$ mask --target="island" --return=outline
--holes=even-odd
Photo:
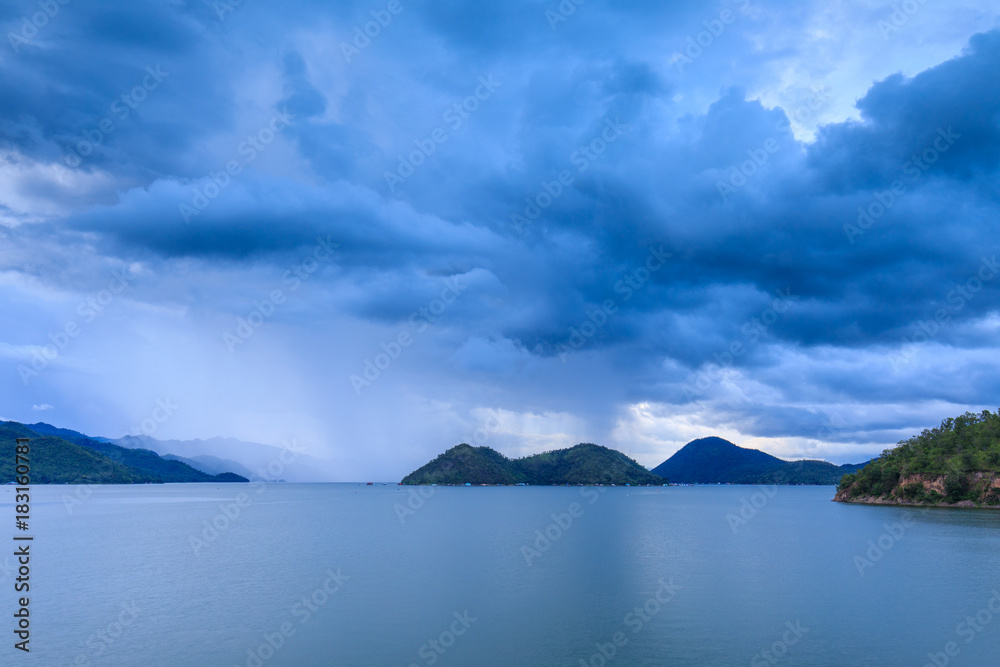
[[[486,446],[474,447],[462,442],[405,477],[400,483],[406,485],[597,485],[664,485],[668,480],[654,474],[621,452],[591,443],[582,443],[567,449],[555,450],[518,459],[510,459]]]
[[[921,434],[900,442],[858,472],[843,476],[834,501],[853,503],[930,506],[1000,508],[1000,410],[996,414],[986,410],[980,414],[968,413],[944,420],[939,427],[924,430]]]
[[[837,485],[844,475],[861,469],[865,464],[847,464],[839,466],[820,460],[786,461],[757,450],[740,447],[727,440],[714,436],[693,440],[665,461],[650,471],[621,452],[591,443],[583,443],[567,449],[556,450],[518,459],[510,459],[486,446],[474,447],[464,443],[450,449],[404,478],[400,484],[415,485],[565,485],[661,485],[670,483],[699,484]]]

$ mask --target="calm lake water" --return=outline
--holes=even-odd
[[[985,665],[1000,664],[1000,512],[855,506],[832,503],[832,487],[752,487],[586,488],[435,488],[429,498],[412,497],[410,488],[345,484],[99,486],[79,500],[73,487],[34,487],[31,577],[32,653],[13,650],[13,557],[0,557],[0,600],[8,626],[0,655],[2,665],[327,666],[397,666],[764,665],[926,665]],[[3,513],[13,523],[12,489],[0,490]],[[237,516],[233,505],[238,493],[248,494]]]

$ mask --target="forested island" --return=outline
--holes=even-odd
[[[611,484],[622,485],[661,485],[667,482],[622,453],[596,444],[585,443],[566,449],[556,450],[519,459],[510,459],[486,446],[474,447],[464,443],[450,449],[404,478],[400,484],[413,485],[439,484],[444,485],[482,484],[493,485]]]
[[[861,470],[843,477],[835,497],[836,501],[857,503],[1000,508],[1000,410],[996,414],[986,410],[980,414],[968,413],[944,420],[939,427],[926,430],[888,450]]]
[[[839,466],[820,460],[786,461],[757,450],[744,448],[718,437],[707,437],[692,441],[651,471],[619,451],[589,443],[517,459],[510,459],[487,446],[473,447],[465,443],[455,446],[404,478],[402,484],[426,485],[431,484],[456,485],[469,484],[534,485],[569,484],[663,485],[667,483],[704,484],[836,485],[845,473],[856,471],[865,464]]]

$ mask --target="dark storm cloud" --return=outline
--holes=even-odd
[[[196,175],[200,141],[233,122],[233,109],[224,70],[238,68],[238,58],[205,39],[204,27],[182,12],[161,2],[126,6],[74,3],[65,6],[31,41],[0,61],[0,106],[5,128],[2,143],[34,158],[48,160],[87,171],[97,168],[140,185],[162,174]],[[17,21],[4,25],[9,30],[19,28]],[[19,5],[26,12],[31,6]]]
[[[962,137],[953,145],[982,163],[976,173],[993,166],[988,140],[996,143],[996,83],[983,74],[998,62],[997,33],[978,37],[966,55],[906,82],[894,77],[877,84],[859,103],[864,119],[822,128],[818,142],[806,147],[791,136],[783,109],[766,109],[737,89],[726,90],[703,117],[682,119],[677,134],[653,140],[648,103],[669,95],[670,85],[639,63],[616,63],[558,85],[527,80],[517,127],[502,127],[524,142],[523,158],[501,183],[495,181],[496,162],[472,155],[477,172],[454,168],[471,157],[444,147],[401,191],[420,208],[443,191],[456,197],[444,210],[479,214],[469,221],[510,240],[490,247],[469,247],[465,224],[441,223],[432,238],[403,234],[405,208],[342,200],[256,174],[238,181],[191,225],[178,225],[164,186],[79,217],[73,226],[112,234],[123,243],[173,255],[249,256],[307,245],[320,233],[339,235],[349,255],[372,266],[435,256],[448,247],[493,270],[525,306],[542,301],[535,318],[495,326],[530,349],[550,353],[588,309],[616,295],[616,284],[643,262],[648,247],[663,244],[674,256],[593,341],[596,346],[630,340],[642,329],[641,317],[672,313],[705,315],[660,324],[677,330],[697,326],[699,339],[732,337],[776,289],[791,288],[805,306],[767,333],[787,341],[809,345],[831,343],[864,346],[923,317],[945,301],[953,283],[976,271],[991,232],[992,196],[969,182],[966,169],[947,152],[915,180],[904,175],[904,162],[946,133]],[[298,53],[284,55],[282,108],[299,112],[293,138],[317,169],[336,151],[346,170],[368,131],[315,119],[327,106]],[[598,155],[526,233],[517,235],[508,220],[563,169],[577,170],[571,156],[602,130],[602,118],[628,126],[620,140]],[[897,178],[907,180],[907,190],[881,220],[850,243],[843,227]],[[732,170],[765,153],[769,160],[723,201],[718,183],[729,183]],[[955,319],[974,318],[996,307],[997,283],[990,283]],[[597,102],[583,112],[569,102],[585,82],[594,81]],[[697,365],[704,348],[669,350]],[[434,193],[428,182],[445,171],[453,182]],[[464,140],[485,137],[490,128],[473,128],[474,116]],[[642,186],[666,172],[653,193]],[[372,207],[382,207],[381,222],[373,222]],[[756,300],[744,298],[748,287],[758,293]],[[942,80],[971,83],[944,86]]]

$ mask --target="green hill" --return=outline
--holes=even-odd
[[[16,438],[30,438],[30,479],[32,484],[125,484],[151,482],[156,481],[153,477],[116,462],[100,454],[53,436],[43,436],[17,423],[7,422],[0,425],[0,481],[15,481],[15,456]]]
[[[415,471],[404,477],[401,484],[434,484],[453,485],[466,483],[509,484],[526,483],[526,478],[521,471],[517,470],[514,462],[489,447],[473,447],[464,443],[450,449]]]
[[[837,466],[826,461],[810,460],[788,462],[758,450],[740,447],[729,441],[718,437],[707,437],[692,441],[651,471],[678,483],[709,484],[788,484],[811,485],[836,485],[845,474],[857,471],[865,464]]]
[[[452,448],[404,478],[401,484],[525,484],[529,485],[576,484],[651,484],[662,485],[665,480],[651,473],[636,462],[617,451],[593,444],[580,444],[568,449],[552,451],[519,459],[510,459],[488,447],[474,447],[463,443]]]
[[[164,458],[149,449],[133,449],[114,444],[93,439],[81,433],[67,429],[63,429],[39,422],[28,427],[41,434],[54,436],[100,453],[113,461],[123,464],[137,471],[150,475],[155,481],[169,483],[217,482],[236,481],[249,481],[242,477],[233,478],[207,474],[183,462]]]
[[[568,449],[557,450],[523,458],[516,461],[520,469],[536,484],[651,484],[662,485],[666,480],[652,473],[632,459],[615,450],[589,443],[583,443]]]
[[[839,466],[825,461],[816,460],[787,461],[776,475],[765,475],[762,479],[762,483],[772,484],[770,483],[804,485],[819,485],[834,486],[838,484],[844,475],[856,472],[866,466],[868,462],[859,464],[844,464]]]
[[[900,442],[895,448],[888,450],[861,470],[842,479],[835,497],[836,501],[881,504],[902,504],[1000,507],[1000,414],[986,410],[980,414],[966,413],[958,417],[944,420],[939,427],[925,430],[919,435]]]
[[[114,484],[180,482],[245,482],[249,480],[232,473],[209,475],[194,469],[182,462],[167,460],[148,450],[135,450],[91,439],[77,432],[41,423],[28,427],[15,422],[5,422],[0,424],[0,477],[5,481],[13,480],[15,438],[31,438],[31,483],[110,483]]]

